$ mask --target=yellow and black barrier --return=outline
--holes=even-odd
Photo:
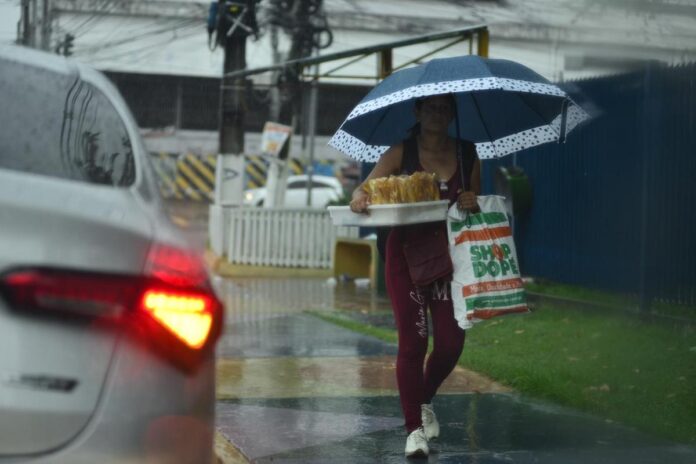
[[[171,198],[179,200],[186,200],[212,202],[214,198],[215,175],[217,156],[212,154],[203,155],[160,152],[161,153],[152,153],[152,160],[159,182],[160,191],[165,198]],[[245,173],[245,189],[259,188],[265,186],[267,177],[269,163],[261,156],[247,156],[246,160]],[[303,173],[305,169],[305,163],[297,159],[289,159],[290,175],[298,175]],[[323,161],[322,164],[333,165],[331,161]]]

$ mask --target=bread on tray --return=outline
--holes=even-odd
[[[369,180],[363,187],[370,197],[371,204],[394,204],[411,203],[440,200],[435,173],[418,172],[408,175],[392,176],[373,179]]]

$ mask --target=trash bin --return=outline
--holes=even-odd
[[[365,239],[358,239],[338,238],[335,243],[334,264],[334,276],[337,277],[345,276],[351,279],[362,278],[369,278],[373,288],[378,285],[378,263],[379,259],[376,246],[375,240]]]
[[[506,197],[505,203],[508,214],[515,216],[523,215],[531,209],[532,203],[532,191],[530,181],[522,168],[518,166],[505,166],[497,168],[494,178],[494,186],[496,194]]]

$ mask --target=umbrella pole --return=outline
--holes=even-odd
[[[569,103],[569,98],[563,99],[561,110],[561,119],[559,132],[558,143],[565,143],[566,139],[567,131],[567,115]]]
[[[454,109],[455,114],[456,136],[457,137],[456,144],[457,161],[459,165],[459,169],[461,178],[461,183],[463,191],[469,191],[469,178],[468,180],[466,174],[464,171],[464,163],[462,150],[462,146],[460,134],[459,118],[457,104],[455,99],[453,99],[455,107]]]

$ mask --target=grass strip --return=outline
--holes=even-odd
[[[372,336],[388,343],[396,344],[399,339],[395,330],[377,327],[361,322],[356,321],[339,312],[330,313],[317,311],[307,311],[307,313],[327,322],[329,322],[341,327],[366,335]]]
[[[483,373],[524,393],[630,425],[651,434],[687,443],[696,443],[696,335],[692,327],[667,327],[648,324],[619,314],[601,314],[542,306],[532,314],[520,317],[506,317],[480,323],[468,332],[466,351],[460,361],[464,366]]]
[[[468,332],[465,349],[460,364],[490,377],[527,395],[571,407],[632,426],[649,434],[685,443],[696,444],[696,334],[693,326],[669,327],[648,324],[619,313],[598,313],[566,309],[560,310],[542,305],[530,315],[502,317],[480,323]],[[398,339],[395,331],[354,321],[339,313],[314,313],[317,317],[340,326],[393,343]]]

